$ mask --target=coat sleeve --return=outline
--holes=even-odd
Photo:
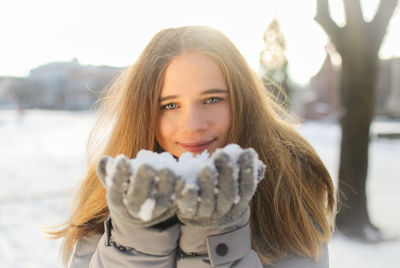
[[[176,267],[176,252],[177,242],[179,235],[179,223],[162,230],[151,228],[137,227],[129,226],[128,224],[119,222],[117,226],[112,226],[110,218],[105,223],[105,231],[96,244],[92,240],[96,238],[82,238],[77,244],[70,263],[70,268],[98,268],[111,267],[115,268],[122,267],[130,267],[134,268],[139,267],[163,268]]]
[[[215,228],[207,228],[181,225],[181,235],[178,250],[177,267],[180,268],[188,267],[193,268],[207,268],[211,267],[226,268],[230,267],[241,268],[262,268],[262,265],[256,253],[251,248],[251,240],[250,225],[248,221],[250,211],[248,209],[245,214],[237,221],[231,225]]]

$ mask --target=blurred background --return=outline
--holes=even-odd
[[[13,0],[0,3],[0,267],[59,267],[58,256],[59,241],[46,240],[41,233],[40,226],[58,224],[67,218],[72,192],[85,173],[85,145],[97,112],[90,107],[99,96],[99,91],[106,87],[124,68],[133,63],[153,35],[163,28],[187,25],[207,25],[219,29],[231,39],[252,67],[264,80],[267,86],[302,123],[297,129],[313,145],[332,175],[340,201],[336,232],[329,246],[331,267],[398,267],[397,255],[400,251],[399,175],[400,151],[400,18],[397,0],[323,1],[265,0],[141,1]],[[278,88],[285,90],[287,98],[283,97]]]

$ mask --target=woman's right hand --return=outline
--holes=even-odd
[[[106,196],[111,217],[125,220],[136,226],[150,227],[164,221],[174,216],[177,208],[175,204],[176,192],[179,192],[183,185],[182,180],[176,177],[173,172],[166,168],[156,170],[150,166],[145,164],[140,166],[134,172],[128,158],[123,155],[120,155],[115,158],[105,156],[99,162],[97,168],[97,173],[107,192]]]

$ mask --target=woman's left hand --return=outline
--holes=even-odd
[[[223,226],[232,223],[241,217],[247,210],[248,204],[255,192],[258,183],[264,175],[265,166],[262,162],[258,160],[258,155],[251,147],[242,151],[236,160],[223,150],[216,152],[213,156],[215,170],[208,167],[201,169],[197,176],[197,184],[200,189],[189,188],[183,189],[178,195],[177,201],[178,205],[177,215],[181,222],[187,225],[209,227]]]

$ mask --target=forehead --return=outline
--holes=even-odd
[[[212,58],[199,52],[184,52],[184,53],[174,58],[168,66],[165,73],[161,95],[173,93],[177,94],[181,91],[202,91],[212,89],[227,89],[224,75],[219,66]]]

